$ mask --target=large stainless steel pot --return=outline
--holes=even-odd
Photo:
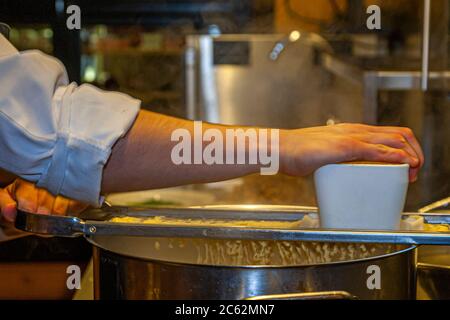
[[[294,294],[335,291],[344,292],[341,297],[354,296],[361,299],[414,299],[416,278],[415,269],[416,261],[415,246],[359,245],[340,244],[335,246],[356,257],[366,249],[374,251],[370,254],[365,253],[361,259],[341,259],[338,254],[328,259],[328,264],[310,258],[287,265],[281,265],[275,260],[267,264],[243,264],[232,260],[213,265],[205,258],[207,247],[219,245],[219,240],[186,239],[181,242],[177,239],[162,239],[135,237],[96,237],[89,238],[95,247],[94,253],[95,297],[99,299],[242,299],[260,296],[289,294],[287,297],[303,297]],[[304,243],[302,248],[311,253],[308,257],[313,256],[318,244]],[[377,273],[379,269],[380,288],[374,288],[367,283],[373,284],[373,272]],[[324,297],[330,297],[328,292]],[[199,260],[199,253],[203,258]]]
[[[418,264],[417,269],[418,285],[417,299],[427,299],[450,300],[450,246],[421,246],[418,251]],[[437,201],[420,209],[419,212],[434,212],[450,214],[450,197]]]

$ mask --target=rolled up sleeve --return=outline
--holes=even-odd
[[[97,205],[101,204],[100,192],[103,168],[110,156],[112,148],[118,139],[124,136],[134,122],[140,107],[140,101],[122,93],[103,91],[91,85],[83,85],[78,87],[74,84],[58,88],[52,102],[60,112],[58,122],[58,133],[51,160],[48,168],[37,182],[37,186],[45,188],[54,194],[60,194],[92,204]]]
[[[110,156],[112,148],[119,138],[123,137],[134,123],[140,107],[140,101],[122,93],[104,91],[87,84],[78,86],[74,83],[69,85],[65,69],[59,61],[38,51],[16,53],[5,56],[0,55],[0,132],[0,167],[25,179],[34,182],[39,186],[48,190],[55,195],[61,195],[97,206],[101,205],[102,199],[100,192],[103,168]]]

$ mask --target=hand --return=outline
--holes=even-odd
[[[397,127],[381,127],[358,124],[339,124],[337,125],[291,130],[285,130],[280,133],[280,155],[281,169],[285,174],[300,176],[306,175],[327,164],[355,161],[369,161],[393,163],[404,163],[410,165],[409,179],[412,183],[417,180],[418,172],[423,165],[424,161],[423,153],[419,143],[410,129]]]
[[[64,215],[68,213],[73,214],[79,213],[87,208],[85,204],[59,196],[55,197],[46,190],[38,188],[32,183],[17,178],[14,182],[4,189],[0,189],[0,205],[1,213],[4,219],[9,222],[14,222],[16,216],[17,208],[24,211],[41,214],[47,214]]]

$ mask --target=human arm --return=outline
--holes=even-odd
[[[261,164],[218,165],[176,165],[170,160],[171,151],[176,142],[171,141],[171,135],[175,130],[184,128],[192,131],[193,122],[186,120],[177,119],[146,111],[139,111],[140,101],[123,94],[103,91],[89,85],[69,84],[64,68],[60,62],[53,58],[36,51],[20,53],[14,49],[2,51],[8,44],[0,35],[0,139],[0,167],[57,195],[62,195],[97,206],[102,203],[101,193],[173,186],[183,184],[223,180],[257,172]],[[365,160],[410,163],[412,181],[424,160],[417,141],[408,129],[398,128],[368,127],[357,125],[337,125],[328,127],[321,127],[292,130],[279,130],[280,168],[282,172],[293,175],[306,175],[323,164],[354,160]],[[215,129],[221,132],[231,127],[204,123],[204,129]],[[242,153],[250,153],[256,150],[249,148]]]
[[[102,192],[106,193],[167,187],[185,184],[217,181],[229,179],[257,172],[262,165],[241,164],[229,165],[214,164],[210,165],[175,165],[171,158],[171,151],[177,142],[171,141],[173,131],[182,128],[188,130],[193,135],[194,122],[170,117],[147,111],[141,111],[134,124],[126,136],[119,140],[114,147],[110,158],[103,172]],[[303,176],[326,164],[350,161],[374,161],[396,163],[408,163],[411,167],[409,180],[414,181],[424,160],[422,151],[413,133],[408,128],[368,126],[357,124],[343,124],[339,125],[280,131],[280,172],[292,175]],[[225,137],[225,129],[238,129],[234,127],[203,123],[203,130],[214,129],[220,130]],[[249,145],[244,152],[249,153]]]

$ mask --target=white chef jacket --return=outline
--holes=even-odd
[[[61,195],[96,206],[102,203],[100,192],[103,168],[111,153],[111,149],[115,142],[127,132],[134,122],[140,107],[140,101],[122,93],[103,91],[87,83],[79,86],[75,83],[69,83],[66,70],[60,61],[37,50],[19,52],[0,34],[0,167],[25,179],[36,183],[38,187],[45,188],[55,195]]]

